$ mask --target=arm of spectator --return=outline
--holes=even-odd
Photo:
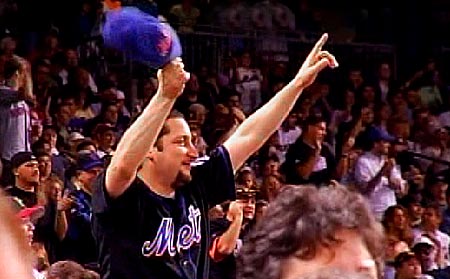
[[[240,125],[236,131],[224,144],[229,152],[234,171],[238,169],[250,155],[257,151],[282,123],[294,105],[304,88],[308,87],[315,79],[320,71],[329,66],[333,67],[337,66],[337,62],[334,57],[330,53],[321,50],[328,37],[325,33],[314,47],[308,56],[294,79],[290,82],[268,102],[249,117]]]
[[[67,209],[68,210],[72,207],[73,203],[73,200],[68,196],[68,192],[66,192],[63,197],[59,196],[57,202],[57,209],[55,227],[55,231],[57,236],[59,240],[63,240],[64,239],[68,229],[68,223],[66,213]]]
[[[348,154],[342,154],[336,167],[335,174],[335,178],[337,181],[341,181],[341,180],[348,171],[349,169],[349,161]]]
[[[313,154],[304,162],[297,164],[295,168],[298,175],[299,176],[304,179],[308,179],[311,174],[312,173],[317,160],[319,158],[321,150],[321,143],[317,143]]]
[[[391,159],[394,166],[391,171],[389,177],[389,186],[396,192],[397,196],[401,197],[407,194],[408,187],[407,186],[407,182],[402,178],[400,169],[399,168],[395,163],[395,159]]]
[[[370,195],[374,190],[376,186],[380,183],[383,176],[385,176],[389,167],[385,164],[373,177],[370,173],[370,167],[367,161],[359,159],[355,166],[355,178],[359,191],[363,194]]]
[[[222,260],[227,256],[232,254],[236,246],[237,241],[239,237],[243,219],[243,208],[242,204],[236,201],[232,201],[230,205],[227,215],[227,219],[231,221],[231,223],[227,230],[221,235],[215,238],[209,250],[209,255],[214,261],[218,261]]]
[[[61,241],[64,239],[68,229],[68,224],[66,214],[64,211],[60,211],[58,210],[56,215],[55,230],[57,236],[60,241]]]
[[[129,128],[124,134],[117,147],[116,151],[106,172],[106,179],[105,183],[108,194],[113,198],[120,196],[129,186],[135,177],[138,168],[155,143],[158,135],[177,98],[183,91],[185,84],[188,79],[187,74],[184,70],[184,66],[180,58],[166,65],[163,69],[158,71],[159,88],[156,94],[152,99],[143,112]]]
[[[335,174],[335,179],[339,181],[340,181],[349,170],[349,156],[352,151],[353,145],[354,147],[355,139],[352,137],[348,137],[342,147],[342,152],[339,156],[339,161],[336,167]]]

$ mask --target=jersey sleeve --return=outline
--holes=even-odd
[[[219,146],[210,153],[210,157],[196,167],[195,166],[194,174],[203,188],[201,191],[205,193],[209,207],[216,205],[228,200],[235,200],[236,196],[235,191],[235,186],[233,170],[230,156],[225,147]]]
[[[103,213],[107,211],[111,207],[112,199],[107,192],[105,183],[106,175],[106,171],[105,171],[98,176],[94,184],[93,190],[92,201],[92,210],[94,214],[97,213]]]

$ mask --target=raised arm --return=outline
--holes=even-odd
[[[240,125],[235,132],[224,144],[225,148],[229,151],[234,170],[237,170],[245,161],[248,157],[259,149],[273,132],[278,128],[291,110],[296,101],[306,87],[313,83],[319,72],[328,66],[333,67],[338,66],[334,56],[327,52],[321,50],[329,35],[324,34],[311,51],[298,72],[294,79],[290,82],[281,90],[267,103],[255,112]]]
[[[150,150],[154,145],[165,120],[169,114],[177,97],[182,93],[185,84],[188,79],[183,63],[178,59],[171,62],[158,72],[158,76],[159,86],[156,94],[134,123],[127,129],[117,147],[116,151],[106,172],[106,189],[109,195],[114,198],[120,196],[129,186],[135,177],[137,170]]]

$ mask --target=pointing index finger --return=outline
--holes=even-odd
[[[310,53],[309,57],[307,58],[311,59],[311,58],[316,56],[321,50],[323,46],[326,42],[328,38],[328,34],[326,33],[325,32],[319,40],[318,40]]]

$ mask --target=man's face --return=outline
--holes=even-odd
[[[55,130],[51,129],[47,129],[43,131],[43,135],[42,136],[44,140],[50,143],[51,147],[55,148],[57,143],[57,135]]]
[[[94,182],[97,177],[101,172],[104,169],[100,167],[95,167],[85,171],[81,171],[79,178],[79,179],[84,185],[89,187],[93,185]]]
[[[427,244],[417,244],[414,248],[415,253],[419,262],[420,262],[421,266],[425,268],[426,269],[431,266],[435,263],[435,251],[434,247]]]
[[[364,125],[365,124],[369,124],[373,122],[374,118],[374,114],[372,109],[367,107],[366,107],[362,109],[361,115],[361,119]]]
[[[375,99],[375,91],[373,87],[371,86],[365,86],[362,93],[363,96],[366,101],[373,102]]]
[[[434,208],[425,208],[422,217],[422,222],[424,227],[426,228],[433,229],[433,228],[436,229],[439,227],[441,220],[436,211]]]
[[[47,85],[50,79],[50,68],[44,65],[42,65],[38,67],[36,71],[36,77],[35,75],[36,80],[36,84],[41,85]]]
[[[239,201],[243,206],[243,215],[245,219],[251,220],[255,217],[256,205],[256,201],[255,197],[248,197],[246,198],[240,199]]]
[[[239,96],[235,95],[233,95],[229,97],[228,101],[228,105],[229,107],[233,107],[240,108],[241,107],[240,103]]]
[[[422,273],[420,262],[416,258],[412,258],[402,263],[400,267],[396,269],[396,277],[399,279],[414,279],[419,277]]]
[[[377,153],[381,155],[388,155],[389,153],[390,143],[386,141],[382,140],[374,143],[374,147],[376,152]]]
[[[446,204],[446,193],[448,186],[449,185],[443,182],[439,182],[432,185],[431,190],[431,192],[436,202],[439,202],[440,205]]]
[[[116,142],[116,136],[114,131],[110,130],[109,130],[99,135],[99,143],[101,147],[107,148],[111,148]]]
[[[68,124],[72,116],[72,111],[70,107],[71,106],[63,105],[59,108],[57,115],[57,117],[58,119],[61,124],[66,125]]]
[[[315,138],[316,141],[323,141],[326,135],[326,124],[325,122],[321,122],[313,125],[309,125],[309,129],[313,138]]]
[[[198,125],[202,125],[205,123],[207,112],[206,114],[206,109],[203,107],[200,107],[190,110],[190,119],[195,120],[200,124]]]
[[[70,67],[74,67],[78,66],[78,55],[76,51],[72,50],[68,50],[66,53],[67,65]]]
[[[28,218],[23,218],[22,221],[21,227],[24,232],[25,235],[27,240],[27,243],[31,246],[33,240],[34,234],[34,229],[35,227],[31,221],[30,218],[26,217]]]
[[[360,70],[354,70],[350,72],[349,77],[350,81],[355,84],[359,84],[363,82],[363,80],[362,75]]]
[[[104,117],[105,117],[105,121],[109,123],[114,124],[117,122],[118,118],[118,110],[117,106],[113,105],[111,105],[106,109]]]
[[[44,155],[37,158],[38,160],[38,166],[40,174],[43,177],[47,177],[49,176],[51,172],[52,164],[51,157],[49,156]]]
[[[281,279],[290,279],[301,278],[302,275],[324,268],[338,268],[347,271],[367,274],[369,276],[374,279],[377,279],[377,271],[375,262],[363,240],[357,232],[350,230],[341,230],[334,235],[341,242],[330,247],[318,247],[315,257],[309,260],[303,260],[293,255],[285,260],[282,264],[282,269]]]
[[[409,207],[408,209],[410,218],[413,220],[418,220],[422,218],[423,210],[422,205],[421,207],[420,203],[412,203]]]
[[[264,166],[263,172],[263,176],[266,176],[279,174],[280,164],[280,163],[274,160],[269,160]]]
[[[407,219],[406,218],[405,212],[401,209],[397,208],[394,213],[393,220],[393,226],[396,228],[400,229],[404,229],[407,223],[406,222]]]
[[[24,163],[17,168],[16,172],[18,179],[27,183],[38,183],[39,181],[39,174],[38,161],[34,160]]]
[[[195,147],[192,143],[190,130],[188,125],[184,119],[178,118],[173,118],[166,121],[170,132],[162,137],[161,138],[163,150],[156,150],[154,156],[154,164],[160,174],[172,184],[172,188],[176,188],[183,185],[191,180],[191,163],[198,157],[198,153]]]

